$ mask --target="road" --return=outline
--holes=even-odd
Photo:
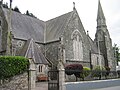
[[[120,90],[120,86],[113,86],[115,87],[110,87],[97,89],[90,89],[93,90]]]

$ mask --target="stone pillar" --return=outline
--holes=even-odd
[[[65,71],[62,61],[59,61],[58,67],[59,73],[59,90],[66,90],[65,87]]]
[[[35,65],[32,59],[29,59],[30,64],[29,71],[29,75],[28,79],[29,77],[28,84],[28,90],[35,90],[35,86],[36,76],[36,72]]]
[[[60,39],[61,40],[59,50],[59,62],[57,67],[59,71],[59,90],[66,90],[65,87],[65,71],[64,67],[65,59],[65,50],[63,37],[62,35]]]

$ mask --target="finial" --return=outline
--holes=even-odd
[[[87,35],[89,35],[89,31],[87,29]]]
[[[75,2],[73,2],[73,11],[75,8]]]

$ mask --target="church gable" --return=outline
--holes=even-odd
[[[47,21],[46,24],[46,42],[55,41],[55,40],[59,40],[59,38],[62,34],[65,29],[66,26],[69,21],[70,20],[73,13],[73,11],[70,12],[55,18]]]
[[[76,10],[74,10],[71,18],[70,19],[68,24],[67,24],[62,36],[64,40],[65,49],[66,55],[66,61],[69,62],[76,62],[76,61],[80,63],[87,62],[89,65],[89,50],[88,46],[89,48],[87,36],[85,32],[84,28],[78,14]]]

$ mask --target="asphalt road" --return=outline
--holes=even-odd
[[[120,90],[120,86],[113,86],[115,87],[110,87],[97,89],[90,89],[93,90]]]

